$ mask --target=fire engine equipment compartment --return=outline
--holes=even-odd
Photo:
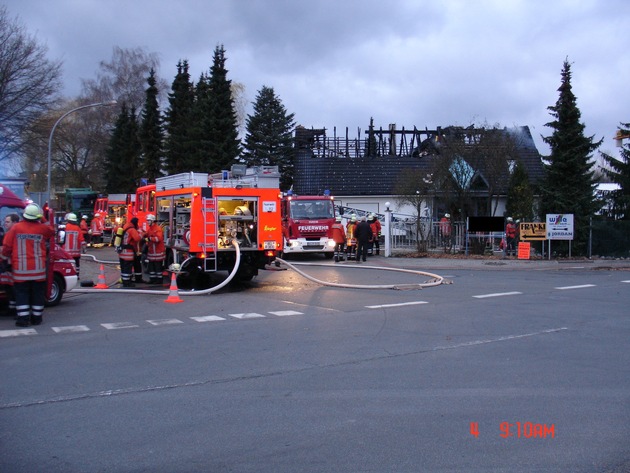
[[[241,254],[237,280],[249,280],[274,259],[282,250],[282,236],[280,208],[279,174],[276,166],[262,166],[253,168],[238,168],[237,173],[226,171],[216,174],[194,173],[183,173],[156,179],[156,208],[157,220],[163,225],[165,242],[167,249],[166,266],[176,263],[181,264],[181,276],[190,275],[197,280],[201,279],[200,275],[217,271],[231,271],[236,261],[236,251],[232,243],[233,239],[238,242]]]

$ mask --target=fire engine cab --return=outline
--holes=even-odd
[[[155,179],[155,206],[157,221],[164,226],[164,236],[167,252],[165,264],[168,269],[174,264],[179,265],[178,275],[191,279],[195,286],[208,286],[208,273],[225,270],[232,271],[236,263],[236,248],[231,242],[236,239],[240,252],[240,261],[235,279],[242,281],[250,280],[282,251],[282,235],[280,205],[279,174],[277,166],[264,166],[249,168],[242,165],[233,165],[231,171],[223,171],[217,174],[195,173],[183,173]]]
[[[335,222],[335,215],[334,198],[326,193],[322,196],[305,196],[295,195],[290,191],[282,196],[282,223],[285,240],[284,255],[303,253],[322,253],[329,258],[333,257],[335,244],[331,237],[331,227]]]

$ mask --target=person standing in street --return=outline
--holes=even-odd
[[[515,243],[516,237],[516,226],[513,221],[512,217],[508,217],[506,227],[505,233],[506,237],[506,256],[516,255]]]
[[[372,243],[371,247],[373,255],[380,255],[380,243],[379,241],[381,234],[382,227],[380,222],[375,214],[371,213],[369,217],[368,222],[372,230]]]
[[[16,213],[12,213],[5,216],[3,223],[4,231],[2,235],[2,239],[0,241],[0,285],[7,295],[8,303],[8,315],[16,316],[16,303],[13,288],[13,280],[12,269],[9,261],[1,257],[1,253],[4,239],[5,236],[15,223],[19,222],[19,215]]]
[[[162,284],[163,280],[162,274],[163,268],[163,263],[165,255],[165,246],[162,228],[156,223],[156,216],[152,214],[148,214],[146,218],[148,225],[147,231],[145,233],[144,237],[147,244],[147,252],[149,279],[150,277],[149,284]]]
[[[141,237],[138,231],[138,218],[135,217],[123,227],[123,233],[119,256],[119,260],[121,272],[121,278],[123,287],[134,287],[135,285],[132,281],[132,276],[134,268],[134,263],[138,257],[139,249],[139,244],[141,240]]]
[[[31,324],[38,325],[42,323],[44,307],[46,299],[47,255],[50,241],[56,232],[52,227],[44,224],[39,221],[43,216],[41,208],[36,204],[30,204],[25,207],[23,216],[24,220],[13,225],[5,236],[2,251],[2,255],[10,260],[13,272],[14,288],[17,315],[16,320],[16,326],[27,327]]]
[[[83,234],[84,241],[85,241],[87,246],[90,246],[91,241],[90,236],[90,230],[89,226],[87,222],[88,217],[87,215],[83,215],[79,224],[81,231]]]
[[[74,259],[78,279],[80,277],[80,267],[81,255],[85,250],[86,245],[82,231],[78,224],[76,214],[72,213],[68,213],[65,217],[65,235],[61,243],[64,250]]]
[[[344,258],[344,249],[346,241],[346,235],[344,227],[342,223],[342,216],[337,216],[335,223],[331,227],[331,236],[335,243],[334,256],[334,261],[339,263],[339,260]]]
[[[369,243],[372,238],[372,230],[370,226],[367,221],[365,216],[361,216],[361,220],[354,230],[354,235],[357,241],[357,248],[356,261],[361,263],[361,261],[365,262],[367,257],[367,251]]]
[[[101,243],[102,241],[103,230],[104,226],[99,213],[95,213],[90,225],[90,236],[91,244],[93,245],[97,243]]]

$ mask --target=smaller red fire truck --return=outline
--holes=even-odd
[[[94,218],[100,219],[103,224],[103,229],[104,237],[111,237],[112,232],[114,227],[121,225],[125,220],[127,215],[132,207],[136,196],[132,194],[109,194],[107,195],[101,195],[97,198],[94,209]],[[96,217],[97,213],[100,216]]]
[[[335,244],[331,237],[331,227],[335,222],[335,213],[334,198],[326,192],[324,196],[307,196],[295,195],[290,191],[282,196],[282,217],[283,233],[285,240],[284,255],[312,253],[321,253],[329,258],[333,257]]]

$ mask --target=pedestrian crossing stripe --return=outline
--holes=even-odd
[[[85,325],[78,325],[76,326],[70,326],[52,327],[52,330],[57,333],[66,333],[85,332],[91,330]]]
[[[105,323],[100,325],[104,327],[105,328],[111,330],[118,329],[137,328],[140,326],[138,325],[127,322],[119,322],[117,323]]]
[[[179,324],[184,323],[184,322],[178,319],[159,319],[157,320],[147,320],[148,323],[155,326],[168,325]]]
[[[239,319],[247,319],[258,318],[262,318],[266,317],[262,314],[256,313],[244,313],[240,314],[227,314],[230,316]]]
[[[22,329],[6,330],[0,331],[0,337],[12,337],[19,336],[32,335],[36,335],[37,333],[38,332],[34,329],[24,328],[26,329]]]
[[[227,319],[218,316],[212,315],[208,315],[210,316],[199,316],[191,317],[189,318],[198,322],[220,321],[223,321]]]
[[[302,315],[302,313],[300,312],[289,310],[285,311],[275,311],[269,312],[270,314],[278,316],[287,316],[298,315]]]

